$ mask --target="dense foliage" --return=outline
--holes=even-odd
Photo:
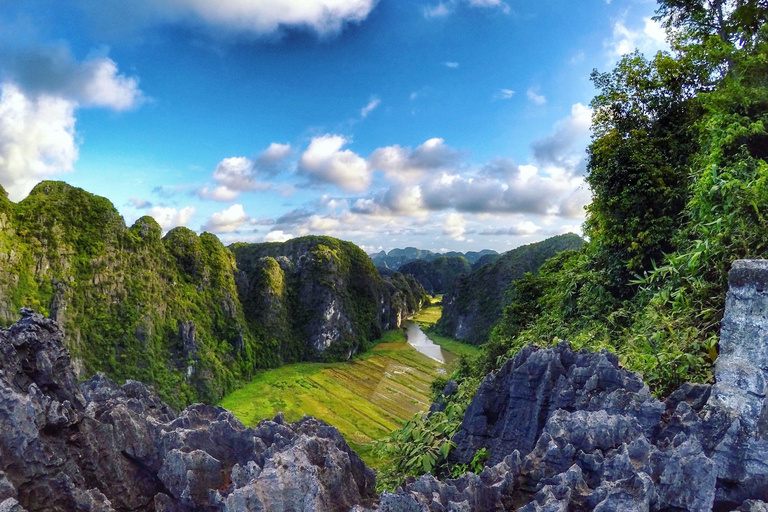
[[[458,276],[470,273],[472,269],[467,259],[462,256],[453,256],[451,257],[441,256],[431,260],[415,260],[406,263],[399,268],[399,272],[412,276],[423,285],[426,292],[431,295],[443,294],[447,292]]]
[[[724,307],[728,269],[736,258],[768,258],[768,2],[761,0],[661,0],[657,18],[667,27],[672,51],[647,59],[636,52],[624,57],[611,73],[592,73],[599,92],[593,103],[593,139],[588,151],[588,181],[594,195],[585,226],[589,241],[581,250],[564,251],[515,283],[502,317],[494,327],[480,357],[463,365],[453,378],[470,383],[497,369],[529,342],[545,346],[567,338],[576,348],[608,349],[617,353],[623,367],[641,373],[655,394],[665,395],[685,381],[708,381],[717,352],[717,338]],[[432,422],[423,418],[410,428],[409,437],[417,443],[444,446],[448,440],[436,437]],[[418,472],[402,455],[389,478],[395,479]],[[449,471],[441,457],[431,472],[439,475]],[[390,438],[394,450],[403,433]]]
[[[504,306],[509,304],[514,290],[514,281],[524,276],[526,272],[534,272],[549,258],[562,251],[581,247],[583,240],[575,234],[564,234],[547,239],[543,241],[522,246],[505,253],[494,262],[487,264],[465,276],[457,278],[443,298],[443,315],[436,325],[436,332],[476,345],[482,344],[487,340],[493,326],[501,317]]]
[[[341,300],[349,331],[353,333],[322,356],[327,359],[343,359],[381,334],[380,304],[384,298],[396,308],[409,304],[417,309],[427,298],[419,284],[402,278],[394,284],[384,282],[364,252],[353,245],[333,239],[304,239],[305,251],[290,255],[307,270],[300,283],[285,274],[275,258],[261,257],[251,273],[239,272],[234,254],[210,233],[197,234],[186,228],[175,228],[162,237],[162,228],[150,217],[142,217],[129,229],[110,201],[61,182],[42,182],[22,201],[15,205],[0,191],[0,324],[7,325],[16,320],[19,308],[26,305],[51,316],[65,328],[66,342],[81,376],[88,377],[98,370],[121,382],[128,377],[152,384],[164,399],[177,407],[196,401],[216,402],[229,391],[251,379],[256,369],[275,366],[285,361],[319,358],[307,348],[312,311],[320,309],[318,289],[331,290],[324,296],[327,301]],[[251,283],[246,295],[241,295],[242,282]],[[310,303],[300,302],[296,297],[305,297]]]

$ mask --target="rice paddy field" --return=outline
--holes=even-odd
[[[334,363],[298,363],[260,372],[251,383],[224,397],[220,405],[232,411],[246,426],[255,426],[261,419],[272,418],[281,410],[288,421],[298,421],[304,414],[317,417],[338,428],[352,448],[372,467],[377,467],[377,461],[371,456],[372,442],[386,436],[416,414],[426,411],[431,403],[430,384],[435,377],[451,371],[442,364],[418,352],[407,343],[402,329],[386,332],[379,344],[369,351],[348,362]]]

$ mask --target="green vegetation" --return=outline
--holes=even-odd
[[[462,256],[456,256],[450,257],[440,256],[431,260],[416,260],[405,263],[397,270],[401,273],[412,276],[421,283],[425,290],[429,294],[442,294],[447,292],[457,277],[470,273],[471,269],[470,263]]]
[[[64,327],[66,344],[83,378],[101,370],[119,382],[129,377],[153,385],[160,396],[177,408],[195,401],[216,402],[227,393],[250,380],[258,369],[277,366],[283,362],[321,358],[306,341],[322,332],[321,322],[336,322],[350,326],[341,343],[321,355],[328,360],[346,359],[380,336],[382,326],[390,321],[378,312],[383,299],[396,314],[399,308],[408,307],[415,313],[426,298],[419,284],[401,276],[383,282],[365,253],[353,245],[330,238],[301,239],[290,245],[292,258],[303,261],[298,276],[291,269],[300,267],[284,257],[280,259],[280,244],[267,244],[250,267],[237,269],[235,255],[210,233],[197,234],[186,228],[174,228],[163,237],[161,227],[150,217],[142,217],[129,229],[110,201],[61,182],[41,182],[26,199],[16,204],[7,200],[4,190],[0,195],[0,324],[8,325],[17,319],[18,310],[25,305],[51,316]],[[339,318],[323,319],[332,304],[339,312]],[[239,252],[259,253],[260,249],[244,247]]]
[[[487,372],[496,370],[528,343],[546,346],[566,338],[577,348],[606,349],[616,352],[623,367],[641,373],[655,394],[664,396],[685,381],[708,382],[717,352],[717,336],[723,311],[728,271],[734,259],[765,257],[768,246],[768,7],[763,0],[661,0],[657,16],[669,30],[672,51],[647,59],[638,53],[625,56],[611,73],[592,73],[599,92],[593,103],[593,140],[590,146],[587,179],[594,197],[585,226],[589,241],[580,249],[561,252],[536,271],[522,275],[506,293],[506,304],[477,360],[463,362],[452,376],[470,391]],[[454,425],[423,417],[393,435],[382,449],[394,459],[383,479],[389,485],[426,471],[440,475],[464,469],[447,467],[445,448]],[[437,446],[441,455],[426,461],[412,458]],[[454,404],[458,410],[470,400],[467,392]],[[458,299],[447,295],[446,304]]]
[[[371,350],[345,363],[299,363],[259,372],[249,384],[226,396],[221,402],[222,406],[234,412],[237,417],[247,425],[255,426],[261,419],[274,417],[281,410],[288,421],[297,421],[305,414],[315,416],[337,427],[356,451],[373,467],[378,467],[382,461],[371,454],[372,442],[386,436],[416,414],[426,410],[430,403],[430,385],[442,365],[416,351],[406,343],[402,329],[386,331],[380,343]]]
[[[513,281],[522,277],[527,272],[535,272],[547,259],[564,250],[580,248],[583,243],[581,238],[573,234],[565,234],[513,249],[494,262],[483,266],[466,276],[458,278],[443,299],[443,315],[436,327],[436,332],[475,345],[479,345],[487,341],[494,324],[501,318],[504,306],[508,305],[514,289]]]

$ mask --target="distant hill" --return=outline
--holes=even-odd
[[[491,328],[500,319],[510,293],[514,286],[514,281],[521,278],[528,272],[534,273],[549,258],[564,250],[579,249],[583,244],[583,240],[575,234],[564,234],[539,242],[519,247],[503,254],[494,262],[490,262],[465,275],[458,277],[443,298],[443,313],[435,328],[440,333],[476,345],[487,341]]]
[[[470,265],[472,265],[486,255],[499,255],[496,251],[487,249],[479,251],[471,251],[464,253],[453,251],[445,253],[437,253],[427,250],[416,249],[412,247],[408,247],[404,249],[393,249],[388,253],[384,251],[374,254],[369,255],[375,265],[380,268],[385,268],[397,270],[406,263],[416,260],[420,260],[431,261],[441,256],[448,257],[464,257]]]
[[[457,277],[469,273],[472,269],[467,259],[463,256],[440,256],[432,260],[414,260],[406,263],[397,270],[404,274],[412,276],[422,285],[427,293],[431,295],[442,294],[446,293]]]

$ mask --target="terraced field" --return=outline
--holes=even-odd
[[[376,466],[376,461],[370,457],[371,443],[387,435],[416,413],[425,411],[430,405],[430,382],[439,374],[445,372],[443,365],[417,352],[406,342],[401,330],[387,332],[380,345],[348,363],[298,363],[262,372],[249,384],[225,397],[220,404],[231,411],[246,425],[255,426],[261,419],[274,417],[281,410],[288,421],[297,421],[305,414],[318,417],[337,427],[354,449],[371,465]]]

